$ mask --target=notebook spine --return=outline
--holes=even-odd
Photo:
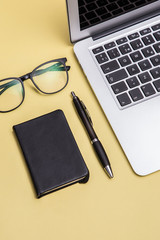
[[[41,195],[41,192],[37,182],[34,176],[33,170],[32,169],[27,158],[27,154],[25,152],[24,147],[22,143],[21,138],[18,133],[16,128],[18,127],[14,126],[13,127],[13,128],[16,134],[18,141],[19,144],[21,148],[21,150],[24,156],[25,162],[29,170],[33,183],[38,199]]]

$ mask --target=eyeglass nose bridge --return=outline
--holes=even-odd
[[[28,73],[24,75],[19,78],[23,81],[24,81],[28,79],[30,79],[30,77],[31,73]]]

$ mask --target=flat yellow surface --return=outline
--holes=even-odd
[[[26,95],[23,105],[13,112],[0,115],[0,229],[0,240],[63,240],[80,240],[84,239],[97,240],[160,240],[160,234],[160,171],[145,177],[139,177],[132,170],[119,144],[90,87],[73,53],[73,47],[69,40],[69,36],[65,0],[47,0],[43,1],[37,0],[0,0],[0,79],[15,76],[20,76],[31,71],[38,65],[49,60],[66,56],[71,69],[69,73],[69,83],[65,90],[55,95],[45,96],[35,91],[30,80],[24,82]],[[77,184],[48,195],[40,199],[36,199],[30,176],[11,126],[58,109],[62,109],[65,114],[82,154],[90,171],[90,181],[86,184]],[[93,150],[86,132],[74,110],[70,94],[73,90],[83,100],[90,111],[97,134],[101,140],[108,154],[115,176],[111,181],[101,167]]]

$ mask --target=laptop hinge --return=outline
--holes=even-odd
[[[158,15],[159,15],[159,9],[157,9],[157,10],[151,13],[146,15],[146,16],[141,17],[137,19],[134,19],[126,23],[126,22],[123,24],[116,27],[111,28],[113,29],[109,29],[105,31],[104,31],[93,36],[92,37],[93,41],[97,40],[101,38],[116,32],[124,29],[131,26],[139,23],[145,21],[143,20],[147,20]]]

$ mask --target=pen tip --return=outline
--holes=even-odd
[[[75,93],[72,91],[71,94],[73,97],[76,97]]]
[[[109,177],[109,178],[113,178],[114,177],[113,174],[111,167],[108,165],[104,168],[105,171]]]

